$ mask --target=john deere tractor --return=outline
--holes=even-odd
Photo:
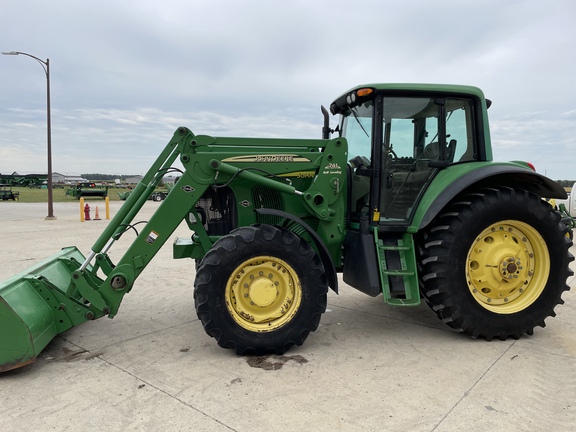
[[[196,310],[206,332],[221,346],[243,354],[283,353],[292,346],[299,345],[317,328],[327,304],[328,287],[338,292],[338,271],[349,286],[396,306],[417,306],[423,298],[438,317],[448,325],[475,338],[502,339],[530,334],[553,313],[568,285],[571,241],[558,213],[541,198],[566,198],[565,190],[537,172],[527,162],[493,162],[487,111],[490,103],[477,87],[417,84],[369,84],[350,89],[330,104],[330,111],[341,118],[335,131],[330,129],[328,110],[324,109],[323,139],[277,139],[225,138],[194,134],[185,127],[178,128],[164,150],[85,257],[75,247],[67,248],[0,285],[0,370],[6,370],[32,362],[53,337],[87,320],[117,315],[123,296],[131,290],[138,277],[183,219],[190,229],[190,237],[177,239],[173,246],[174,258],[190,258],[197,267],[193,294]],[[180,179],[117,263],[112,261],[108,251],[130,228],[134,218],[164,175],[182,166]]]

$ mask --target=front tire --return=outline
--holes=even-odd
[[[311,331],[315,331],[326,308],[328,286],[323,265],[308,243],[289,230],[266,225],[239,228],[218,240],[202,260],[197,271],[194,295],[196,310],[207,334],[215,338],[221,347],[234,349],[237,355],[251,354],[260,355],[269,353],[282,354],[293,345],[301,346]]]
[[[574,273],[567,266],[574,259],[568,251],[572,243],[567,236],[568,228],[561,223],[559,214],[536,195],[524,190],[501,187],[493,189],[485,189],[465,195],[451,204],[420,237],[418,252],[422,294],[431,308],[446,324],[475,338],[494,339],[519,338],[523,333],[532,334],[535,326],[545,327],[545,318],[555,315],[555,305],[563,304],[562,293],[568,289],[566,278]]]

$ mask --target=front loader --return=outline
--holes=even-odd
[[[184,219],[191,236],[174,240],[173,258],[194,258],[197,267],[194,294],[195,308],[207,334],[240,355],[283,353],[292,346],[299,345],[315,330],[326,307],[328,286],[338,293],[338,271],[348,285],[374,297],[380,294],[389,305],[416,306],[423,297],[439,318],[455,329],[476,338],[517,338],[544,324],[567,289],[570,239],[558,213],[541,198],[566,198],[565,190],[523,162],[493,162],[487,114],[489,102],[478,88],[465,86],[410,84],[374,84],[354,87],[331,103],[330,111],[341,118],[336,132],[330,129],[326,109],[322,139],[279,139],[225,138],[197,135],[183,127],[177,129],[169,143],[85,257],[72,246],[0,284],[0,372],[31,363],[56,335],[86,321],[117,314],[124,295],[131,291],[136,279]],[[181,170],[179,180],[146,224],[134,225],[134,218],[167,172]],[[138,235],[122,257],[113,263],[109,250],[129,230]],[[178,160],[183,169],[173,167]]]

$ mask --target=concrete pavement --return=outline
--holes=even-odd
[[[289,350],[284,356],[241,357],[221,348],[205,334],[195,312],[193,301],[194,262],[187,260],[173,260],[168,242],[139,278],[114,320],[105,318],[76,327],[56,338],[32,365],[0,375],[0,423],[5,431],[163,430],[170,431],[488,431],[573,431],[576,423],[576,290],[564,294],[565,304],[556,309],[558,317],[546,319],[547,327],[519,340],[493,341],[473,340],[451,330],[436,318],[426,305],[415,308],[393,308],[384,304],[381,297],[371,298],[340,282],[340,295],[329,292],[328,309],[317,332],[311,334],[303,346]],[[79,222],[78,202],[55,203],[56,221],[45,221],[46,204],[0,202],[0,277],[1,281],[66,246],[76,245],[85,255],[108,221]],[[134,237],[129,232],[112,249],[111,258],[116,261]],[[147,218],[160,203],[147,202],[142,217]],[[174,235],[190,235],[183,224]],[[103,217],[103,202],[90,201],[91,208],[98,204]],[[120,203],[112,202],[112,215]]]

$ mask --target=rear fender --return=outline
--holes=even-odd
[[[415,213],[409,232],[414,233],[427,226],[440,212],[444,207],[458,195],[469,190],[485,187],[505,186],[520,188],[534,193],[544,198],[556,198],[565,199],[567,195],[564,189],[559,184],[548,178],[531,170],[521,163],[472,162],[474,163],[457,164],[440,171],[426,191]]]

